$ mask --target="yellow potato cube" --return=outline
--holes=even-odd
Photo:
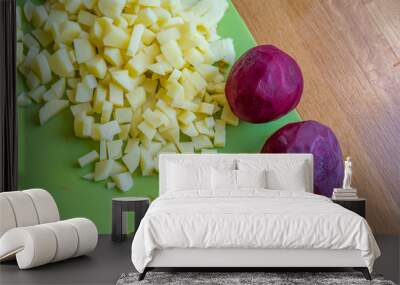
[[[62,110],[66,108],[69,104],[67,100],[59,100],[55,99],[48,102],[39,110],[39,120],[41,125],[42,125],[46,122],[52,117],[58,113]]]
[[[141,154],[140,165],[142,173],[143,176],[147,176],[152,174],[154,169],[156,168],[155,162],[154,161],[153,156],[150,151],[145,149],[146,148],[141,147],[141,151],[140,152]]]
[[[159,43],[162,45],[170,41],[174,41],[178,40],[181,36],[180,32],[179,31],[176,27],[172,27],[172,28],[164,30],[158,33],[156,37]]]
[[[51,69],[54,73],[60,76],[65,77],[72,77],[74,74],[74,68],[72,64],[71,60],[66,49],[58,49],[50,58],[48,62]]]
[[[47,32],[41,29],[37,29],[33,31],[32,32],[32,33],[39,42],[43,47],[46,47],[53,42],[53,40],[50,34]]]
[[[106,61],[115,66],[121,66],[123,63],[123,58],[121,52],[121,50],[117,48],[107,47],[105,47],[104,50],[104,57]]]
[[[75,22],[71,21],[65,21],[60,24],[59,33],[61,42],[67,44],[72,43],[75,38],[79,37],[82,31],[79,24]]]
[[[124,140],[124,141],[128,139],[129,137],[129,133],[131,128],[131,124],[123,124],[125,125],[120,125],[121,131],[118,135],[119,139]]]
[[[143,52],[140,52],[135,56],[127,63],[127,67],[130,71],[133,74],[137,76],[143,74],[149,67],[153,62],[153,58],[149,55]]]
[[[178,127],[174,128],[169,128],[163,131],[160,130],[160,133],[163,138],[170,142],[174,143],[178,143],[180,139],[180,132]]]
[[[149,66],[148,69],[157,74],[162,75],[166,75],[166,73],[170,72],[172,69],[171,65],[165,62],[158,62]]]
[[[139,0],[139,5],[153,7],[160,7],[161,4],[159,3],[162,1],[158,0]]]
[[[188,123],[190,124],[183,124],[180,129],[182,133],[190,137],[194,137],[199,135],[199,133],[197,129],[196,128],[193,123]]]
[[[92,108],[90,104],[90,103],[86,102],[88,103],[84,103],[73,105],[70,108],[72,113],[74,117],[80,115],[80,114],[84,114],[84,115],[88,114],[92,112]]]
[[[126,173],[123,173],[112,176],[112,179],[117,187],[119,189],[124,192],[128,191],[129,190],[133,187],[134,183],[131,174],[128,172],[124,172]]]
[[[212,81],[219,73],[219,69],[215,66],[208,64],[198,64],[200,65],[196,65],[196,71],[198,71],[203,78],[207,81]]]
[[[209,148],[213,147],[213,145],[211,141],[208,136],[202,135],[198,135],[200,136],[192,137],[192,141],[194,145],[195,150],[199,150],[205,148]]]
[[[148,110],[147,108],[143,114],[143,118],[154,128],[157,128],[161,126],[162,125],[166,126],[169,124],[169,120],[168,119],[164,114],[157,110],[155,111],[153,111],[148,108]]]
[[[185,49],[184,56],[185,60],[191,64],[191,65],[196,66],[196,67],[204,62],[204,57],[200,51],[199,51],[195,48],[191,48],[186,50]]]
[[[102,109],[100,121],[101,123],[105,123],[109,121],[110,121],[113,110],[113,105],[112,103],[107,101],[103,101],[102,104]]]
[[[38,103],[42,102],[43,96],[43,95],[46,91],[46,87],[45,87],[42,85],[39,86],[29,92],[28,93],[29,97],[30,97],[37,103]]]
[[[143,105],[143,104],[146,100],[146,93],[143,87],[138,87],[133,91],[131,92],[126,94],[127,99],[133,111],[137,110],[139,107]]]
[[[176,144],[171,143],[169,143],[167,144],[160,149],[159,153],[177,153],[178,151],[178,150],[175,145]]]
[[[214,136],[214,132],[212,128],[208,128],[205,124],[204,121],[197,121],[194,123],[196,128],[200,134],[204,134],[208,136]]]
[[[157,16],[152,9],[148,8],[146,8],[142,10],[138,16],[137,20],[136,18],[136,23],[140,23],[147,27],[151,26],[156,23],[157,19]]]
[[[206,103],[202,102],[204,103],[200,103],[199,107],[198,112],[203,113],[208,115],[212,115],[213,114],[214,106],[213,104]]]
[[[144,121],[138,125],[138,129],[149,139],[151,140],[154,136],[156,132],[156,130],[151,124],[146,121]]]
[[[137,52],[141,46],[141,39],[143,35],[145,28],[145,26],[141,24],[138,24],[134,26],[130,39],[128,48],[126,52],[129,56],[133,57]]]
[[[97,86],[97,81],[95,77],[96,76],[90,75],[92,74],[89,74],[85,75],[82,81],[86,86],[92,90],[94,90]]]
[[[54,92],[56,96],[58,99],[62,98],[65,92],[66,85],[66,81],[65,78],[61,78],[51,86],[51,88]]]
[[[94,181],[99,181],[107,179],[110,175],[114,164],[114,161],[110,159],[108,160],[104,160],[100,161],[95,164],[94,179]]]
[[[30,71],[27,76],[26,79],[26,83],[28,87],[29,90],[32,90],[38,87],[39,86],[41,82],[40,79],[36,76],[34,72]]]
[[[93,108],[96,113],[102,113],[103,103],[106,99],[107,93],[107,91],[103,86],[99,85],[98,85],[95,91],[94,101],[93,104]]]
[[[56,95],[52,89],[47,90],[45,93],[44,93],[42,97],[43,101],[46,101],[47,102],[51,100],[56,99]]]
[[[118,123],[122,124],[125,123],[130,123],[132,119],[132,112],[131,108],[116,108],[115,111],[114,116]]]
[[[34,8],[35,10],[35,5],[29,0],[27,0],[27,2],[26,0],[23,8],[25,17],[29,23],[32,19],[32,15]]]
[[[103,43],[105,46],[114,47],[118,48],[125,49],[128,47],[129,40],[129,36],[123,29],[118,27],[111,24],[107,28],[104,32],[103,35]]]
[[[127,171],[127,169],[122,163],[115,161],[114,160],[114,164],[112,170],[110,174],[110,176],[113,176]]]
[[[186,125],[190,124],[191,123],[196,119],[196,115],[192,112],[190,111],[184,110],[179,114],[178,119],[178,120]]]
[[[65,9],[65,10],[71,13],[71,14],[75,14],[79,9],[82,3],[82,1],[80,0],[65,0],[63,1]]]
[[[80,10],[78,16],[78,22],[89,27],[91,27],[94,23],[97,17],[97,16],[85,10]]]
[[[104,140],[111,141],[115,135],[119,134],[121,131],[121,130],[117,121],[110,121],[110,122],[103,124],[99,126],[99,136],[101,140]]]
[[[78,83],[75,94],[75,101],[79,103],[88,102],[92,101],[93,93],[93,89],[91,89],[84,83]]]
[[[178,148],[181,153],[194,153],[194,146],[193,142],[181,142],[177,144]]]
[[[181,50],[176,41],[170,41],[161,46],[161,51],[162,53],[165,57],[169,64],[170,64],[175,68],[179,69],[182,68],[185,62],[184,61]]]
[[[123,8],[125,7],[126,1],[127,0],[99,0],[98,3],[98,7],[100,11],[100,12],[109,17],[114,18],[118,17],[122,12]]]
[[[107,142],[107,148],[108,158],[111,159],[117,159],[121,157],[122,155],[122,146],[123,144],[122,140],[114,140],[116,141],[111,141]]]
[[[76,59],[78,63],[84,63],[96,56],[96,51],[93,45],[86,39],[76,39],[73,41]]]
[[[84,0],[82,1],[84,6],[88,9],[93,9],[97,3],[99,1],[95,0]]]
[[[94,177],[94,172],[90,172],[92,173],[88,173],[82,176],[82,178],[87,179],[85,180],[93,181]]]
[[[225,127],[225,121],[221,120],[216,120],[215,128],[214,145],[218,147],[224,147],[225,145],[226,130]]]
[[[149,29],[145,29],[142,36],[142,41],[145,45],[149,45],[152,44],[156,37],[156,34],[152,31]]]
[[[116,82],[121,86],[127,91],[133,91],[137,84],[139,79],[138,78],[132,79],[134,78],[130,77],[128,70],[120,70],[116,71],[112,71],[111,73],[112,77],[114,80]]]
[[[97,78],[104,79],[106,75],[107,71],[107,67],[106,63],[102,57],[98,55],[86,62],[86,66],[89,72],[97,77]]]
[[[111,83],[109,86],[109,99],[110,101],[113,105],[122,107],[124,104],[124,100],[123,89],[118,86],[115,84]]]
[[[45,57],[43,53],[39,53],[32,61],[31,66],[32,70],[40,79],[43,84],[50,82],[52,79],[52,75],[47,58]]]
[[[209,128],[210,128],[214,127],[216,123],[214,118],[212,116],[210,117],[203,118],[205,119],[203,120],[205,125]]]
[[[24,35],[22,40],[25,46],[29,49],[30,49],[34,47],[38,48],[37,49],[37,53],[38,51],[39,53],[40,45],[38,42],[31,34],[28,33]]]
[[[212,53],[214,62],[221,61],[221,60],[229,64],[233,64],[236,58],[235,51],[233,43],[233,40],[229,38],[225,38],[212,42],[210,45],[210,49]]]
[[[89,137],[92,135],[94,122],[94,118],[83,113],[81,113],[74,117],[74,132],[77,137],[84,138]]]
[[[42,5],[38,5],[40,6],[34,6],[34,8],[32,10],[32,15],[31,13],[32,19],[32,23],[34,26],[34,27],[38,28],[42,27],[48,18],[48,14],[46,8]]]
[[[239,124],[239,120],[232,112],[230,108],[229,104],[226,104],[223,109],[221,116],[221,119],[227,123],[232,125],[236,126]]]
[[[183,86],[176,81],[170,81],[167,85],[167,96],[168,96],[175,101],[179,101],[184,100],[184,90]]]
[[[83,156],[78,159],[78,164],[79,162],[80,167],[83,167],[97,160],[98,160],[99,156],[97,152],[97,151],[94,150],[90,152]]]
[[[107,158],[107,142],[105,140],[101,140],[99,146],[99,160],[106,160]]]
[[[140,151],[139,144],[136,140],[136,142],[133,142],[131,147],[130,148],[129,152],[127,152],[127,154],[122,157],[122,160],[128,169],[130,173],[132,173],[136,170],[139,165],[140,159]]]

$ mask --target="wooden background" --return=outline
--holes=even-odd
[[[270,43],[284,50],[297,60],[303,72],[305,84],[302,100],[297,109],[304,120],[311,119],[319,121],[331,127],[338,137],[344,155],[351,155],[353,160],[353,184],[358,190],[360,196],[367,198],[367,219],[376,234],[400,234],[400,0],[232,0],[259,44]]]

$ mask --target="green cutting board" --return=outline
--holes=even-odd
[[[130,191],[123,193],[114,189],[106,189],[104,182],[96,183],[84,180],[81,176],[92,171],[91,167],[80,168],[77,164],[77,158],[98,147],[98,144],[88,139],[79,139],[74,136],[73,129],[73,116],[68,108],[41,127],[39,126],[38,115],[39,106],[31,104],[31,106],[18,109],[19,145],[19,189],[36,188],[42,188],[51,192],[57,203],[62,219],[77,217],[86,217],[95,222],[100,233],[111,233],[111,201],[112,197],[129,196],[147,196],[154,200],[158,194],[158,176],[147,177],[135,176],[134,181],[135,185]],[[259,152],[266,139],[279,128],[288,123],[301,120],[299,116],[295,110],[281,119],[265,124],[252,124],[241,122],[237,128],[229,126],[227,130],[226,147],[218,150],[221,153],[252,153]],[[231,2],[229,8],[218,28],[219,34],[223,37],[233,38],[238,57],[256,44],[242,19]],[[18,94],[27,89],[22,79],[18,74],[17,87]],[[24,22],[24,29],[29,30],[29,26]],[[18,0],[19,5],[25,1]]]

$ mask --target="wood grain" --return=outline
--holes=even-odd
[[[304,120],[316,120],[331,127],[338,137],[344,154],[352,156],[354,168],[354,185],[358,190],[360,196],[367,198],[367,219],[375,233],[388,234],[400,234],[400,1],[396,0],[232,0],[259,44],[268,43],[279,47],[294,57],[302,68],[305,84],[302,100],[297,109]]]

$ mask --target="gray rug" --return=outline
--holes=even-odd
[[[384,279],[379,275],[373,275],[373,281],[366,280],[360,272],[321,272],[317,273],[307,272],[243,272],[217,272],[213,273],[203,272],[148,272],[144,280],[138,281],[138,273],[134,273],[122,274],[116,285],[139,285],[153,284],[162,285],[166,284],[173,285],[199,284],[228,285],[264,284],[269,285],[296,285],[301,284],[354,285],[362,284],[375,285],[395,285],[395,283]]]

